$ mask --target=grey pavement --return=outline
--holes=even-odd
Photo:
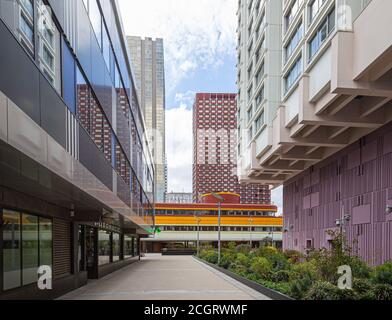
[[[87,286],[80,288],[60,298],[64,300],[269,300],[269,298],[189,256],[172,256],[148,255],[140,261],[101,279],[92,281],[90,280]]]

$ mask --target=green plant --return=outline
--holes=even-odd
[[[249,244],[240,244],[235,247],[235,252],[239,253],[248,254],[251,250],[251,248]]]
[[[201,253],[200,257],[208,262],[213,264],[217,264],[218,262],[218,253],[214,250],[206,250]]]
[[[234,256],[232,254],[228,253],[225,253],[221,255],[221,260],[220,258],[219,266],[223,268],[228,269],[230,266],[234,261]]]
[[[391,301],[392,299],[392,286],[387,284],[378,284],[374,286],[371,291],[372,294],[376,300],[384,300]]]
[[[375,283],[380,284],[387,284],[392,285],[392,262],[388,262],[384,264],[375,268],[373,276]]]
[[[284,255],[289,262],[295,264],[300,262],[303,257],[303,254],[297,251],[293,250],[287,250],[283,252]]]
[[[276,282],[288,282],[290,279],[290,272],[286,270],[279,270],[281,271],[273,272],[270,276],[270,280]]]
[[[272,270],[272,265],[270,261],[267,258],[263,257],[255,257],[252,261],[251,266],[251,270],[256,274],[262,279],[267,279],[270,274],[270,273]]]
[[[290,294],[293,298],[298,299],[303,299],[307,293],[314,283],[313,280],[308,277],[304,276],[306,277],[299,278],[291,281],[290,284]]]
[[[236,257],[236,261],[237,263],[246,267],[250,267],[250,260],[247,255],[246,255],[242,253],[238,253]]]
[[[353,290],[357,292],[360,295],[364,295],[370,292],[372,288],[372,285],[370,281],[366,279],[360,279],[354,278],[353,283]]]
[[[306,300],[338,300],[338,296],[339,294],[338,292],[340,289],[328,282],[324,281],[318,281],[313,284],[308,292],[305,297]]]

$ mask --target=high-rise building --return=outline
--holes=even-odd
[[[139,259],[140,238],[148,236],[154,223],[153,208],[154,169],[149,143],[145,137],[146,128],[136,92],[119,10],[115,0],[69,0],[65,1],[49,0],[9,0],[0,2],[0,141],[0,299],[54,298],[86,284],[88,280],[102,277]],[[49,266],[52,270],[52,290],[39,290],[37,284],[37,271],[40,266]]]
[[[348,245],[370,264],[379,264],[392,258],[391,236],[392,178],[391,172],[392,142],[392,115],[390,78],[392,74],[392,37],[382,31],[391,28],[389,12],[392,8],[392,3],[387,0],[354,0],[350,1],[330,0],[240,0],[238,12],[238,66],[239,77],[238,86],[241,93],[239,104],[241,122],[240,135],[252,126],[257,128],[257,114],[248,122],[247,114],[252,100],[257,101],[257,92],[249,93],[249,89],[257,83],[258,69],[247,67],[261,63],[269,52],[281,51],[268,65],[277,71],[280,65],[280,82],[271,86],[267,84],[276,73],[265,69],[260,81],[270,87],[271,100],[280,101],[274,108],[268,107],[268,94],[256,106],[257,112],[273,112],[265,118],[265,125],[243,138],[239,156],[240,181],[258,182],[284,186],[284,219],[285,223],[284,248],[304,251],[309,248],[327,248],[332,244],[328,231],[344,232]],[[259,55],[257,43],[266,39],[264,53]],[[259,30],[260,16],[265,18],[265,22]]]
[[[237,107],[236,94],[224,93],[197,93],[193,109],[193,126],[194,148],[193,152],[194,156],[193,171],[193,201],[197,203],[201,201],[202,195],[213,192],[232,192],[240,195],[241,202],[245,204],[271,204],[271,197],[269,186],[253,183],[240,185],[238,181],[237,172],[236,154],[237,138],[236,134],[237,122]]]
[[[178,192],[169,192],[167,193],[166,194],[166,203],[188,203],[188,204],[193,202],[193,195],[192,193]]]
[[[165,196],[167,189],[167,183],[165,145],[165,80],[164,57],[164,47],[162,39],[156,39],[128,36],[127,39],[131,55],[131,61],[135,71],[135,80],[140,104],[144,114],[148,134],[148,138],[152,147],[155,169],[155,200],[158,202],[164,202]]]

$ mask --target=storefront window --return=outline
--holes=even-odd
[[[22,277],[23,281],[23,285],[31,284],[37,281],[37,268],[39,267],[38,242],[39,244],[38,233],[38,217],[24,214],[22,216],[22,257],[23,273]]]
[[[103,230],[99,230],[98,239],[98,255],[99,253],[98,261],[98,265],[103,265],[108,264],[110,263],[111,247],[111,233]]]
[[[40,265],[52,266],[52,221],[49,219],[39,218],[39,251]]]
[[[3,213],[3,282],[3,289],[6,290],[14,288],[21,286],[21,261],[20,224],[20,213],[6,210]]]
[[[135,256],[134,249],[134,238],[133,238],[129,236],[124,236],[124,259],[127,259]]]
[[[52,266],[52,220],[36,216],[8,210],[4,210],[3,213],[3,277],[3,290],[7,290],[34,283],[38,278],[37,270],[39,266],[44,265]]]
[[[120,241],[120,235],[117,233],[113,233],[113,262],[119,261],[120,259],[120,252],[121,248]]]

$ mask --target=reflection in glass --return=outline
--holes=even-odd
[[[52,221],[49,219],[39,218],[39,250],[40,265],[52,266]]]
[[[133,238],[129,236],[124,236],[124,259],[127,259],[135,256],[134,251],[134,247]]]
[[[111,247],[111,241],[110,232],[105,231],[103,230],[99,230],[98,239],[98,255],[99,253],[98,261],[98,265],[103,265],[108,264],[110,263]]]
[[[117,233],[113,233],[113,262],[121,260],[120,259],[120,235]]]
[[[18,287],[21,285],[21,278],[20,265],[21,261],[20,252],[20,213],[11,211],[5,210],[3,212],[3,282],[3,289],[6,290]]]
[[[37,269],[39,265],[38,257],[38,217],[25,214],[22,214],[22,253],[23,273],[22,277],[23,281],[23,285],[31,284],[37,281],[38,277],[37,273]]]

